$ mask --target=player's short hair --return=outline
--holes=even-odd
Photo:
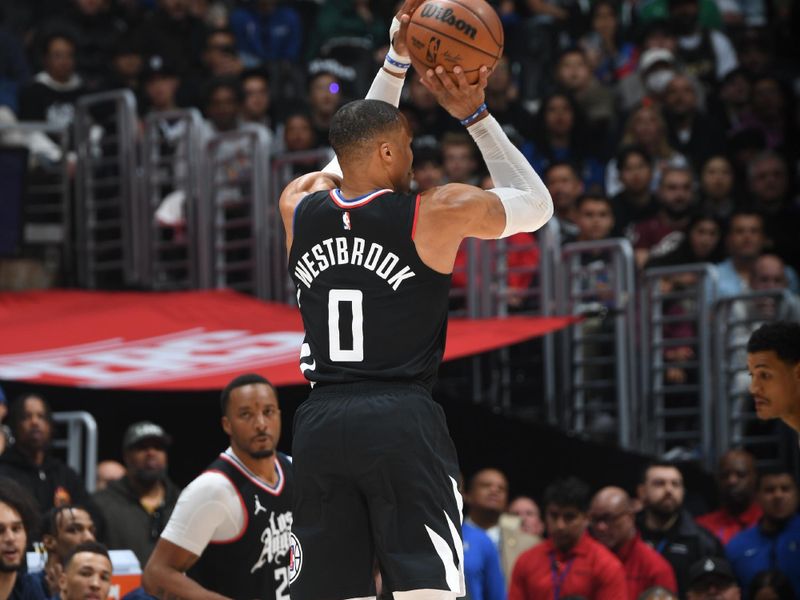
[[[399,126],[402,122],[401,113],[397,108],[386,102],[378,100],[365,99],[350,102],[341,107],[333,117],[329,132],[329,141],[337,156],[341,159],[358,152],[362,147],[365,141],[370,141],[376,136]]]
[[[19,515],[26,533],[28,541],[34,540],[38,531],[39,521],[39,517],[36,502],[32,495],[16,481],[8,477],[0,476],[0,502],[9,506],[15,510]]]
[[[747,345],[747,352],[752,354],[757,352],[774,351],[779,359],[789,364],[795,364],[800,362],[800,323],[785,321],[776,321],[763,324],[752,333]]]
[[[251,384],[264,384],[275,390],[275,388],[271,382],[262,376],[254,373],[249,373],[238,376],[228,383],[221,393],[220,405],[222,415],[226,414],[231,393],[236,389],[243,386]]]
[[[569,477],[557,481],[548,486],[545,490],[543,498],[543,507],[547,510],[548,505],[555,505],[561,507],[572,507],[576,508],[581,512],[588,512],[591,495],[589,486],[581,480],[575,477]]]
[[[608,209],[613,213],[613,206],[610,199],[606,196],[600,193],[584,193],[577,198],[575,205],[578,210],[587,201],[601,202],[607,205]]]
[[[64,560],[63,565],[64,569],[66,569],[74,557],[76,555],[80,553],[91,553],[103,556],[111,562],[111,559],[108,550],[105,545],[95,541],[88,541],[80,543],[69,552],[67,554]]]

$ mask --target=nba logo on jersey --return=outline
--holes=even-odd
[[[351,230],[351,225],[350,216],[349,212],[344,212],[342,216],[344,230]]]

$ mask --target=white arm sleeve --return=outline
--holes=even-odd
[[[161,535],[165,539],[198,556],[202,554],[209,542],[230,540],[238,536],[244,524],[244,511],[238,492],[224,475],[214,472],[205,472],[192,481],[182,492],[167,524]]]
[[[519,150],[514,146],[493,116],[490,115],[468,127],[468,131],[476,143],[483,157],[496,188],[489,190],[498,196],[504,207],[506,215],[506,226],[500,237],[504,238],[520,232],[532,232],[543,226],[553,215],[553,202],[547,187]]]

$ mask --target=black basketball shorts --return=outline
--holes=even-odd
[[[386,586],[392,592],[431,589],[464,594],[463,553],[461,538],[461,497],[457,489],[458,465],[455,450],[448,432],[443,411],[424,387],[413,384],[367,382],[318,386],[296,412],[292,452],[295,484],[290,575],[292,600],[341,600],[374,595],[373,574],[376,557]]]

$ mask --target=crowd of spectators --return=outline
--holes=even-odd
[[[800,490],[792,472],[781,468],[758,469],[753,455],[743,448],[733,448],[722,455],[716,472],[718,507],[705,514],[696,501],[687,501],[693,490],[687,489],[681,464],[651,461],[643,470],[635,488],[623,489],[610,470],[605,483],[594,490],[575,476],[549,482],[541,496],[511,495],[514,485],[500,469],[489,467],[470,473],[461,486],[465,511],[463,530],[467,590],[470,600],[525,600],[561,598],[592,600],[682,599],[693,600],[789,600],[800,597]],[[122,464],[107,459],[98,470],[98,489],[89,496],[79,475],[52,453],[53,424],[49,404],[40,394],[19,396],[10,406],[8,425],[14,442],[0,457],[0,598],[68,599],[70,584],[103,589],[111,573],[105,548],[131,550],[144,566],[181,493],[168,474],[169,433],[153,422],[131,423],[121,440]],[[84,568],[83,582],[70,579],[70,562],[79,551],[104,557],[84,557],[95,569]],[[40,560],[25,564],[25,550],[39,552]],[[128,600],[150,598],[139,589]],[[29,479],[30,470],[38,470],[38,484]]]

